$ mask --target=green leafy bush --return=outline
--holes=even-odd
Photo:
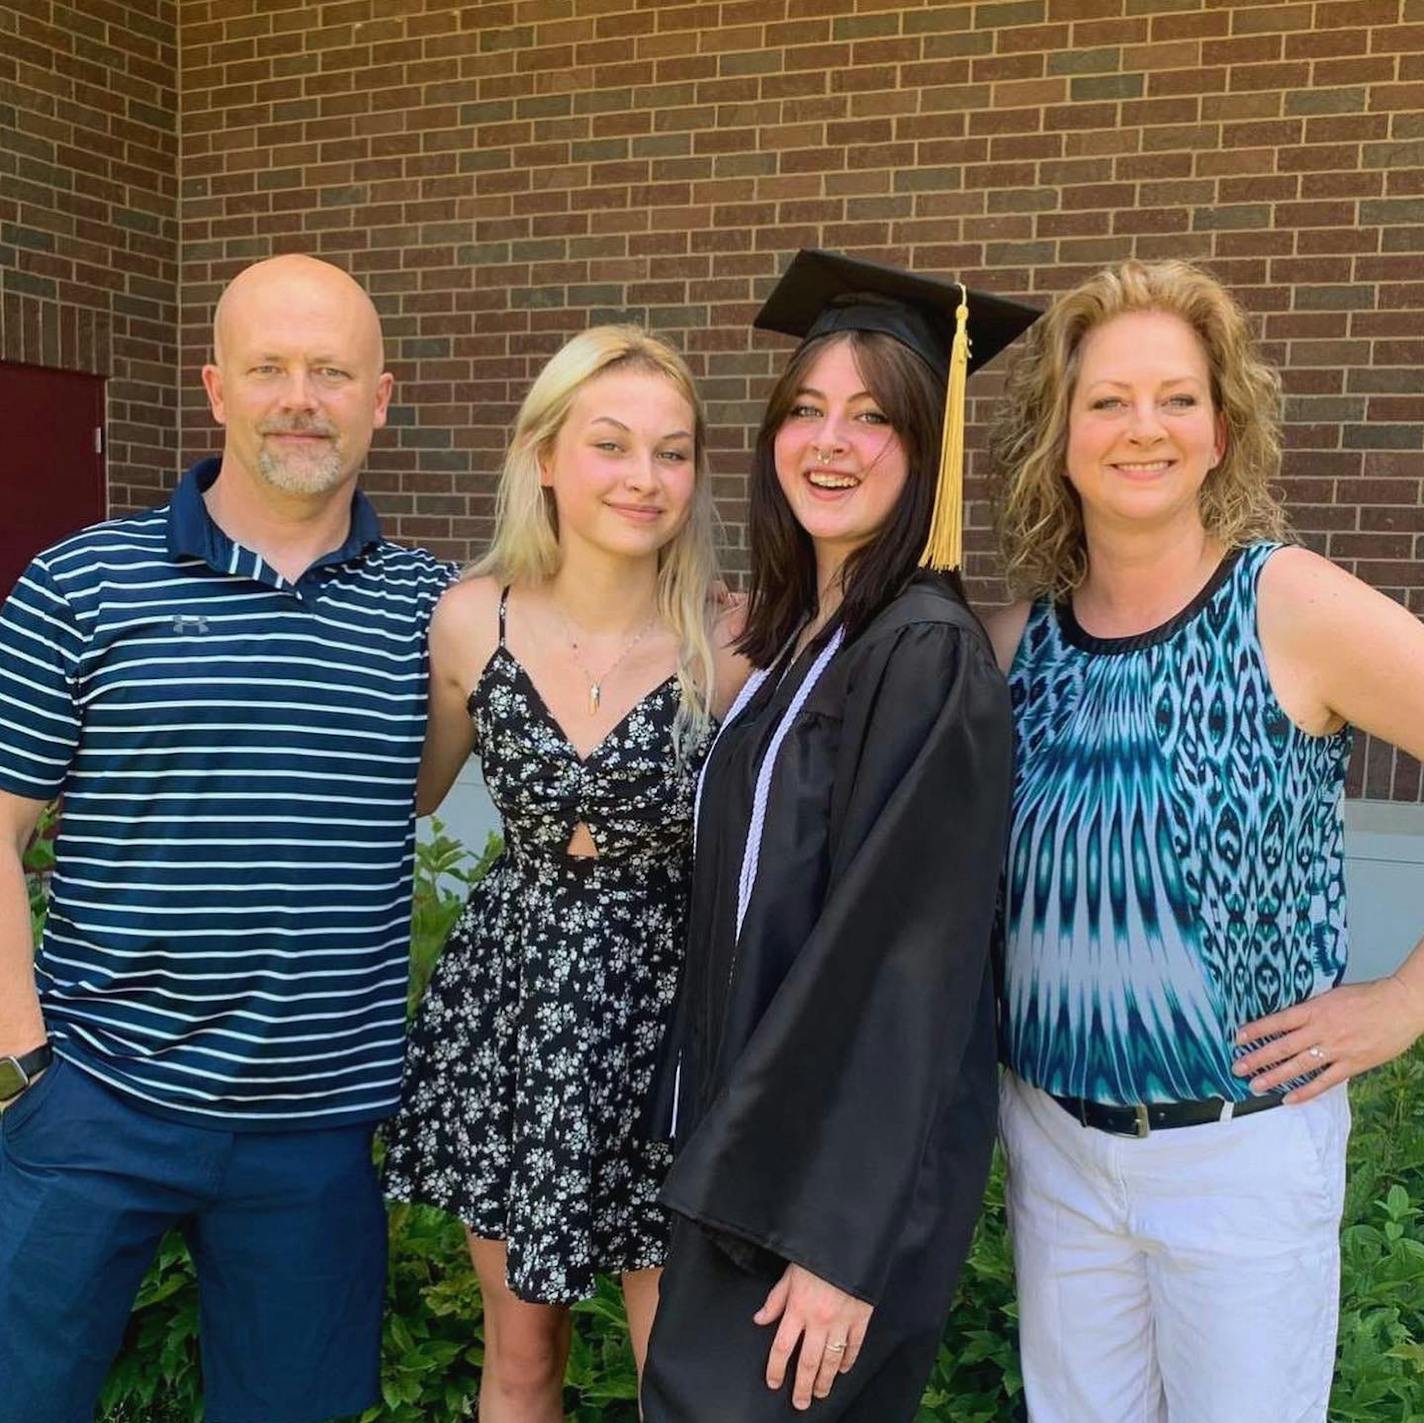
[[[1352,1106],[1355,1114],[1342,1241],[1342,1290],[1339,1363],[1331,1408],[1332,1423],[1424,1423],[1424,1157],[1424,1050],[1416,1049],[1352,1085]]]
[[[44,920],[49,877],[54,866],[54,853],[52,837],[55,823],[55,806],[50,806],[42,813],[35,835],[26,851],[23,862],[26,878],[33,937],[37,945]]]
[[[1354,1124],[1344,1222],[1340,1354],[1331,1410],[1331,1423],[1424,1423],[1424,1053],[1423,1047],[1351,1084]],[[473,1417],[483,1350],[483,1329],[476,1283],[459,1223],[431,1209],[394,1204],[389,1213],[390,1260],[381,1401],[359,1423],[452,1423]],[[1018,1364],[1012,1266],[1004,1219],[1002,1171],[997,1163],[956,1306],[915,1423],[1023,1423],[1025,1415]],[[198,1423],[202,1416],[197,1344],[197,1291],[186,1249],[177,1233],[166,1238],[135,1305],[123,1349],[103,1393],[102,1423]],[[636,1382],[620,1293],[606,1280],[595,1297],[576,1307],[565,1403],[572,1423],[636,1423]],[[425,985],[470,884],[484,873],[500,848],[495,838],[475,860],[437,825],[432,839],[418,847],[412,942],[412,1009]],[[42,917],[43,880],[53,856],[42,839],[27,858],[37,925]]]

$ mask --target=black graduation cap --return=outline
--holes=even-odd
[[[964,383],[968,375],[988,362],[1042,315],[1036,308],[966,288],[958,283],[828,251],[805,249],[798,252],[753,322],[755,327],[809,340],[836,331],[877,331],[893,337],[921,357],[947,385],[947,406],[934,518],[922,563],[941,569],[957,567],[962,558]],[[972,343],[967,326],[973,309]]]

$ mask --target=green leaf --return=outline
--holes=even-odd
[[[1342,1236],[1342,1282],[1338,1365],[1329,1423],[1424,1423],[1424,1102],[1423,1047],[1350,1083],[1354,1119]],[[390,1256],[380,1404],[366,1411],[360,1423],[463,1423],[473,1417],[484,1353],[484,1327],[479,1294],[460,1222],[430,1208],[396,1204],[389,1209]],[[955,1304],[915,1423],[1023,1423],[1026,1416],[1017,1347],[1017,1308],[1004,1210],[1002,1164],[996,1161]],[[123,1347],[102,1392],[100,1423],[198,1423],[202,1407],[196,1279],[181,1234],[166,1236],[139,1294]],[[636,1380],[622,1299],[616,1281],[604,1280],[593,1298],[575,1306],[565,1402],[570,1423],[637,1423]],[[437,826],[435,840],[417,848],[417,899],[412,931],[411,1003],[427,981],[470,884],[486,871],[500,847],[494,838],[477,861]]]

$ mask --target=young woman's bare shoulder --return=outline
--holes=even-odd
[[[432,665],[436,675],[443,675],[463,684],[472,684],[498,645],[498,607],[502,590],[498,581],[490,577],[463,578],[448,588],[437,605],[432,621],[430,639]]]
[[[442,599],[442,604],[454,609],[473,610],[483,607],[497,608],[502,589],[500,581],[493,576],[465,574],[448,587]]]
[[[448,587],[437,606],[435,616],[437,621],[462,631],[471,631],[474,625],[488,620],[493,624],[497,637],[498,605],[502,590],[499,581],[488,576],[462,578]]]

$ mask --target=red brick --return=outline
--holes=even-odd
[[[1280,59],[1283,53],[1284,41],[1281,35],[1260,34],[1248,38],[1236,37],[1228,39],[1204,41],[1201,47],[1201,62],[1207,65],[1247,65],[1266,64]]]
[[[1152,17],[1150,33],[1153,41],[1208,38],[1226,35],[1230,31],[1231,17],[1230,12],[1224,9],[1164,14]]]
[[[1398,0],[1324,0],[1316,6],[1315,25],[1316,29],[1357,28],[1391,24],[1399,18],[1400,8]]]
[[[1387,110],[1398,110],[1416,112],[1424,109],[1424,82],[1404,84],[1377,83],[1370,88],[1369,107],[1372,111]]]
[[[1004,55],[1025,53],[1040,54],[1069,48],[1071,31],[1067,24],[1016,27],[1000,30],[994,36],[996,54]]]
[[[1301,175],[1301,197],[1305,199],[1326,199],[1350,197],[1370,197],[1378,195],[1382,189],[1383,174],[1376,172],[1361,172],[1356,169],[1333,172],[1308,172]]]
[[[1284,57],[1288,60],[1305,59],[1317,59],[1322,60],[1362,55],[1368,51],[1369,32],[1361,30],[1323,31],[1289,35],[1286,40]]]
[[[1185,39],[1172,42],[1158,42],[1142,45],[1130,45],[1123,50],[1122,67],[1125,72],[1144,71],[1155,74],[1168,70],[1197,69],[1203,62],[1202,45],[1195,40]]]
[[[1149,74],[1147,91],[1150,98],[1206,94],[1226,90],[1228,71],[1223,67],[1212,68],[1178,69]]]

